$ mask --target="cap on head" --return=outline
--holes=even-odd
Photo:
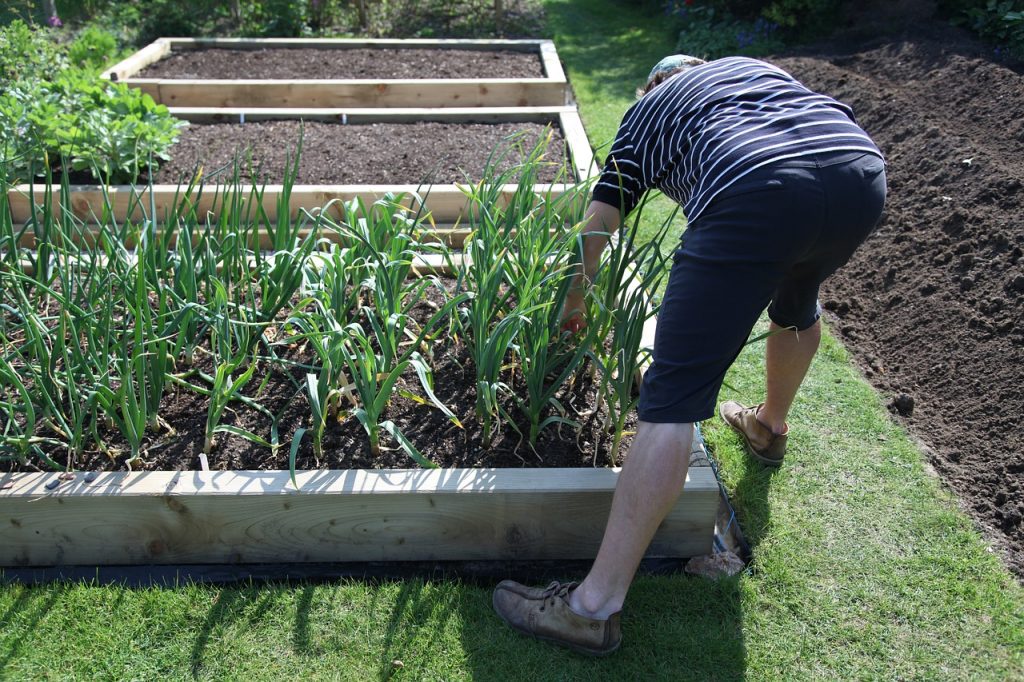
[[[682,67],[691,67],[700,65],[706,63],[705,60],[692,56],[680,54],[674,54],[666,57],[659,61],[652,69],[648,77],[648,81],[654,78],[658,73],[667,72]]]

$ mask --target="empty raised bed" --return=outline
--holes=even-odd
[[[448,159],[446,182],[429,182],[438,171],[437,162],[450,156],[436,133],[422,139],[422,146],[433,143],[433,148],[420,150],[427,164],[416,171],[407,164],[408,176],[396,177],[382,153],[387,147],[394,158],[416,151],[403,145],[399,136],[403,125],[411,132],[418,126],[441,126],[430,131],[445,130],[451,154],[481,168],[493,150],[487,147],[467,148],[459,144],[460,125],[485,134],[483,138],[499,143],[513,131],[531,128],[536,133],[550,125],[554,140],[550,151],[560,157],[555,166],[565,172],[548,176],[557,182],[537,183],[536,192],[559,195],[577,182],[594,176],[596,170],[591,149],[576,109],[569,107],[545,108],[399,109],[352,110],[308,109],[289,110],[180,108],[171,110],[176,116],[195,123],[197,129],[210,124],[226,125],[244,138],[249,124],[257,133],[249,137],[268,142],[283,163],[284,152],[296,146],[299,120],[318,130],[321,150],[311,143],[304,143],[304,155],[312,160],[334,143],[337,156],[321,164],[325,173],[336,167],[343,178],[346,159],[380,173],[378,182],[362,182],[369,176],[361,175],[358,182],[303,183],[301,176],[291,188],[286,198],[292,217],[327,206],[336,212],[342,203],[358,198],[370,203],[386,195],[403,194],[410,203],[422,198],[435,224],[452,225],[463,219],[467,199],[459,184],[480,180],[480,176],[465,175]],[[153,184],[113,186],[71,185],[70,206],[76,219],[90,224],[110,210],[118,221],[154,218],[161,222],[175,202],[180,200],[182,189],[173,171],[161,171]],[[41,186],[20,185],[7,192],[15,224],[27,224],[33,212],[45,203],[46,190]],[[245,180],[237,189],[246,199],[256,191],[267,220],[275,220],[284,189],[277,174],[273,183],[255,189]],[[217,215],[223,205],[222,196],[215,187],[209,187],[196,200],[197,211]],[[228,147],[228,155],[203,166],[204,182],[222,183],[232,174],[223,167],[234,147]],[[190,175],[196,161],[203,162],[204,145],[200,139],[188,160],[176,167]],[[338,141],[344,138],[362,138],[360,152],[354,153]],[[284,131],[282,139],[266,139],[264,126]],[[392,135],[385,145],[380,132],[386,129]],[[514,191],[515,185],[509,184],[506,195]],[[28,232],[23,239],[34,239]]]
[[[167,106],[240,107],[388,107],[562,106],[568,102],[567,82],[551,40],[409,40],[161,38],[108,70],[103,76],[142,89]],[[349,51],[354,58],[344,59]]]

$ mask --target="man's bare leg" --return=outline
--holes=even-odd
[[[808,370],[820,343],[821,327],[820,319],[813,326],[800,332],[780,327],[773,322],[769,327],[773,333],[766,339],[766,396],[763,407],[757,413],[758,420],[778,435],[786,431],[786,419],[797,392]]]
[[[681,494],[687,471],[693,435],[693,424],[668,424],[640,422],[615,489],[611,511],[598,555],[587,577],[569,596],[570,607],[579,614],[603,619],[620,610],[640,562],[658,527]]]

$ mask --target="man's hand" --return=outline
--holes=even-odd
[[[586,291],[583,285],[572,287],[566,296],[561,315],[561,330],[574,334],[580,332],[586,327],[585,306],[584,299]]]
[[[620,222],[619,208],[598,201],[591,201],[587,209],[584,219],[585,223],[581,233],[583,240],[582,267],[567,295],[561,314],[561,330],[576,334],[587,326],[586,315],[585,296],[589,287],[590,280],[596,272],[600,261],[601,253],[608,241],[609,236],[617,230]]]

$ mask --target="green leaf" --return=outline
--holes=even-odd
[[[231,425],[219,425],[214,429],[214,433],[229,433],[243,438],[256,444],[267,447],[271,447],[271,443],[265,439],[248,430]]]
[[[386,420],[379,425],[392,436],[409,456],[421,466],[425,468],[438,468],[438,465],[425,457],[391,420]]]
[[[297,454],[303,437],[307,430],[304,428],[298,428],[293,436],[289,454],[289,465],[290,479],[297,490],[299,487],[296,478],[296,464]]]

